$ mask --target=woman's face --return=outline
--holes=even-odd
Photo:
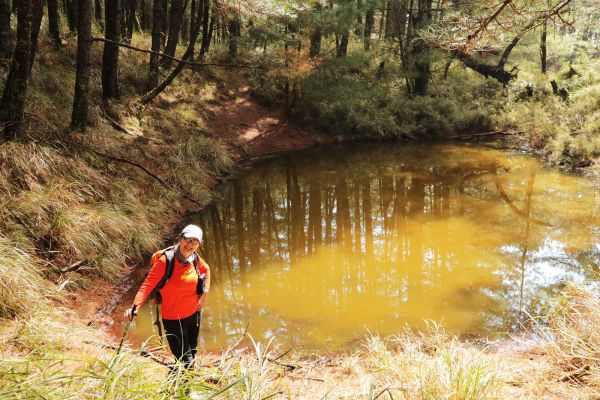
[[[198,239],[194,238],[186,238],[185,236],[181,236],[180,240],[179,241],[179,246],[181,254],[185,257],[187,257],[198,249],[200,245],[200,241]]]

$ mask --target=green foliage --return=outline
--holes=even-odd
[[[437,137],[462,132],[468,133],[492,130],[495,122],[492,117],[500,103],[493,97],[489,100],[488,94],[497,90],[497,86],[493,82],[471,75],[469,83],[464,85],[464,76],[451,76],[448,80],[436,84],[436,91],[429,96],[408,97],[400,67],[388,61],[382,71],[377,60],[364,53],[357,53],[342,59],[324,61],[319,67],[302,82],[302,96],[297,101],[292,113],[301,121],[327,130],[335,134],[380,140],[384,139]],[[273,93],[277,93],[276,77],[267,83],[269,91],[262,91],[260,95],[275,101]]]
[[[580,57],[581,62],[573,66],[579,73],[569,78],[557,79],[558,87],[568,89],[569,97],[566,101],[559,96],[553,95],[547,78],[529,84],[533,92],[532,96],[524,95],[524,84],[517,82],[508,87],[507,105],[499,119],[502,126],[520,131],[532,148],[542,151],[550,162],[570,168],[574,168],[589,165],[590,158],[600,156],[600,121],[600,82],[594,72],[600,70],[600,62],[589,62],[586,57]],[[564,75],[568,68],[559,75]]]

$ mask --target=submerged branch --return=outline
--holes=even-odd
[[[509,197],[507,193],[503,189],[500,183],[496,179],[495,184],[496,186],[501,198],[504,200],[511,209],[514,212],[520,217],[532,223],[544,226],[551,227],[552,225],[548,222],[532,218],[525,213],[516,206]]]
[[[447,137],[447,139],[454,140],[470,140],[474,139],[491,137],[496,136],[507,136],[512,134],[511,132],[500,130],[501,131],[496,131],[477,133],[461,135],[458,135]]]

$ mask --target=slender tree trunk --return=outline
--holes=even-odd
[[[202,38],[200,51],[199,58],[201,61],[204,60],[205,55],[207,52],[210,44],[214,22],[213,14],[210,11],[210,0],[204,0],[202,3],[202,14],[203,12],[202,21]],[[209,18],[209,13],[210,15],[210,21]]]
[[[11,20],[11,13],[10,0],[0,0],[0,58],[4,59],[7,63],[11,61],[10,60],[12,54],[11,37],[11,28],[10,24]]]
[[[341,57],[345,57],[347,55],[347,51],[349,38],[349,32],[350,31],[346,30],[342,33],[336,56],[339,58]]]
[[[77,28],[78,14],[77,5],[77,0],[65,0],[67,20],[70,33],[71,32],[75,32]]]
[[[94,18],[102,27],[103,25],[102,6],[102,0],[94,0],[94,6],[95,4],[94,11]]]
[[[28,85],[30,57],[31,53],[32,5],[32,0],[21,0],[16,2],[17,12],[17,32],[16,45],[13,54],[10,68],[5,85],[3,94],[0,104],[0,119],[3,128],[2,137],[5,139],[11,139],[17,137],[20,132]]]
[[[201,3],[197,10],[191,29],[190,41],[186,50],[182,58],[183,62],[179,62],[178,64],[164,81],[159,84],[159,85],[144,96],[143,96],[141,100],[143,104],[147,104],[149,102],[166,88],[177,76],[183,69],[189,59],[193,57],[195,44],[199,34],[201,23],[203,5]],[[192,0],[192,8],[194,8],[196,0]],[[200,0],[204,2],[209,0]]]
[[[541,66],[541,70],[542,74],[546,74],[547,70],[547,47],[546,43],[547,33],[547,21],[544,21],[542,28],[541,38],[540,43],[540,52]]]
[[[167,36],[167,35],[169,28],[169,13],[168,0],[163,0],[162,5],[163,12],[162,19],[163,17],[162,24],[162,32],[161,37],[163,49],[166,44]]]
[[[121,40],[127,41],[127,16],[128,0],[120,0],[119,13],[120,23],[119,28],[120,26],[120,36]]]
[[[364,40],[364,50],[368,51],[370,50],[371,38],[374,22],[375,8],[375,4],[371,0],[369,7],[366,12],[365,17]]]
[[[50,35],[54,42],[56,47],[62,47],[62,40],[60,32],[60,17],[58,11],[58,5],[57,0],[47,0],[48,14],[48,28]]]
[[[102,97],[104,100],[114,98],[120,97],[118,82],[118,74],[119,46],[113,43],[105,42],[103,54],[102,73]],[[120,0],[105,0],[105,38],[109,40],[119,42],[120,40],[120,8]]]
[[[318,56],[320,54],[321,46],[322,35],[322,31],[320,26],[316,26],[313,30],[310,36],[309,56],[312,57]]]
[[[181,27],[181,38],[182,43],[187,43],[189,39],[189,32],[191,20],[188,17],[187,12],[184,11]]]
[[[388,0],[386,3],[385,19],[385,23],[384,36],[386,39],[390,39],[394,37],[395,22],[394,19],[396,15],[396,4],[394,0]]]
[[[363,21],[362,14],[363,4],[362,0],[356,0],[357,4],[358,12],[356,13],[357,21],[354,32],[357,36],[361,36],[363,33],[364,28],[363,27]]]
[[[31,40],[32,44],[31,49],[29,70],[31,74],[31,71],[35,58],[37,50],[39,36],[43,14],[43,0],[32,0],[32,12],[33,14],[32,23]]]
[[[427,88],[430,78],[430,64],[426,58],[427,46],[421,38],[417,37],[413,41],[411,55],[414,65],[415,76],[413,86],[414,94],[418,95],[422,95],[426,94]],[[425,26],[431,18],[431,0],[418,0],[418,8],[417,15],[415,19],[415,28],[419,29]]]
[[[137,0],[124,0],[125,15],[126,25],[126,35],[125,33],[127,43],[131,43],[131,38],[132,40],[133,33],[135,26],[136,13],[137,7]]]
[[[234,15],[229,21],[228,32],[229,36],[228,43],[229,57],[233,59],[237,54],[238,43],[241,31],[240,26],[240,20],[238,15]]]
[[[187,6],[187,0],[172,0],[169,15],[169,31],[166,45],[164,53],[172,57],[175,55],[176,48],[179,41],[179,35],[185,9],[186,4]],[[163,57],[160,62],[164,69],[170,69],[173,60],[170,58]]]
[[[379,23],[378,38],[380,39],[383,37],[385,30],[386,10],[387,8],[387,2],[386,0],[382,0],[381,3],[381,17]]]
[[[215,31],[216,29],[215,37],[215,41],[219,44],[222,40],[222,31],[220,25],[221,27],[221,20],[220,13],[216,13],[213,15],[216,15],[215,20]],[[216,12],[216,6],[211,9]]]
[[[91,40],[92,0],[78,0],[79,9],[77,59],[76,76],[74,98],[71,121],[70,127],[72,131],[85,131],[87,127],[88,108],[90,69],[90,58]]]
[[[309,57],[314,57],[320,54],[321,49],[322,33],[322,29],[321,25],[318,20],[310,35]],[[322,7],[319,2],[315,7],[314,13],[317,19],[320,19],[322,11]]]
[[[153,52],[160,52],[162,37],[163,7],[162,9],[163,4],[162,0],[154,0],[153,11],[152,43],[151,48]],[[150,90],[158,85],[159,67],[159,58],[158,54],[152,53],[150,58],[148,84],[148,90]]]
[[[216,25],[218,22],[218,13],[216,9],[217,8],[212,7],[211,10],[211,14],[209,30],[207,41],[206,52],[204,53],[208,53],[211,44],[215,35],[215,29]]]
[[[141,29],[145,32],[148,28],[148,19],[146,5],[146,0],[140,0],[140,17]]]
[[[144,30],[142,27],[140,20],[140,18],[138,18],[138,16],[137,12],[135,12],[133,17],[134,19],[134,30],[138,32],[142,32]]]

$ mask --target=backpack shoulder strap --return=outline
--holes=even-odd
[[[163,253],[165,255],[166,259],[165,273],[163,277],[159,282],[156,287],[157,290],[163,288],[172,276],[174,268],[175,252],[174,247],[169,247],[164,250]]]
[[[194,257],[193,262],[198,278],[198,280],[196,288],[196,294],[201,297],[204,293],[204,286],[206,279],[205,273],[201,275],[199,268],[200,259],[199,255],[195,252],[194,253]]]
[[[195,251],[193,254],[193,261],[194,267],[196,271],[198,274],[199,276],[199,263],[200,259],[198,254]]]

